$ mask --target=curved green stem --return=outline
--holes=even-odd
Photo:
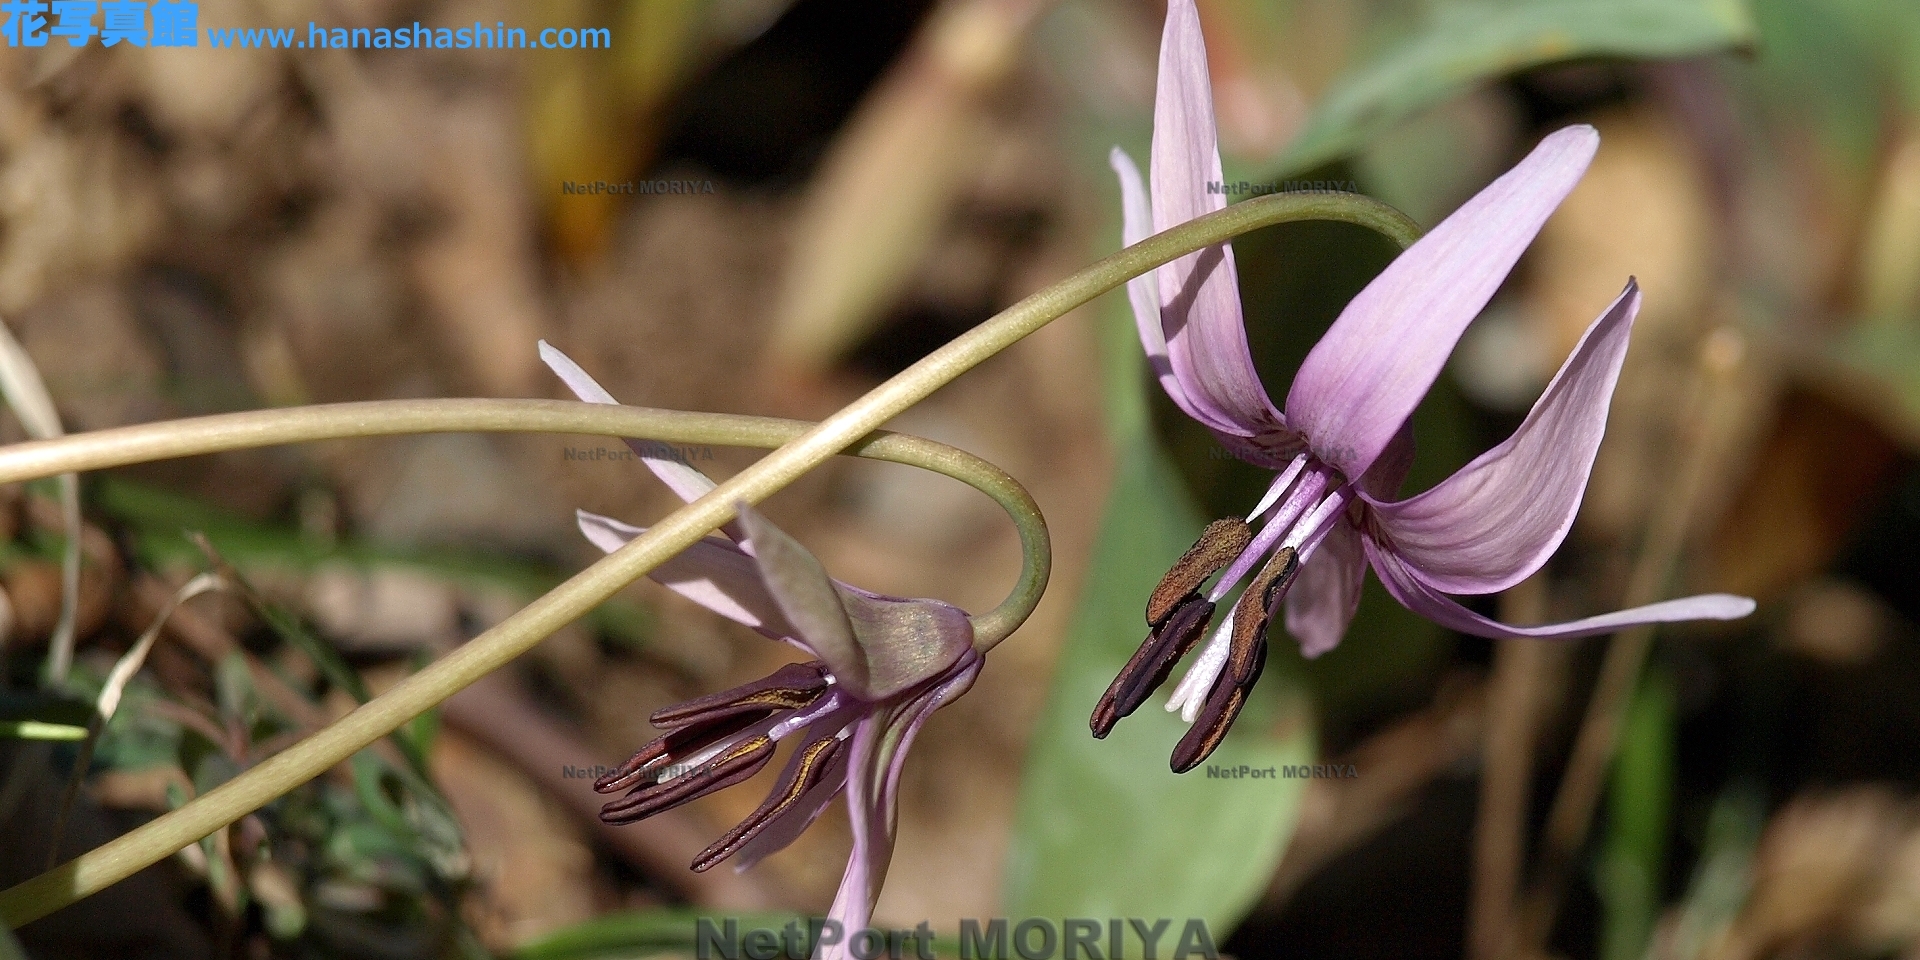
[[[523,652],[735,516],[735,502],[757,503],[825,460],[848,449],[941,386],[1053,320],[1161,264],[1260,227],[1300,220],[1336,220],[1373,228],[1405,246],[1418,236],[1418,226],[1388,205],[1354,194],[1279,194],[1247,201],[1180,225],[1120,251],[1028,297],[938,349],[824,421],[813,426],[500,623],[315,734],[195,800],[57,868],[0,893],[0,921],[17,927],[108,886],[233,822],[300,783],[320,774]]]
[[[347,438],[446,432],[554,432],[771,449],[802,435],[812,424],[803,421],[739,415],[691,412],[567,401],[475,398],[359,402],[227,414],[101,430],[79,435],[0,447],[0,484],[175,458],[275,445]],[[1005,510],[1021,536],[1023,570],[1011,594],[995,609],[972,618],[977,646],[984,653],[1024,622],[1037,604],[1050,572],[1051,550],[1044,520],[1029,493],[996,465],[954,447],[910,435],[876,431],[845,454],[928,469],[966,483],[989,496]]]

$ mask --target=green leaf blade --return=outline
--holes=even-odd
[[[1519,2],[1466,1],[1440,5],[1420,29],[1382,46],[1377,53],[1336,80],[1278,166],[1283,175],[1304,172],[1354,152],[1396,124],[1474,86],[1517,71],[1556,62],[1591,57],[1674,58],[1752,46],[1758,33],[1744,0],[1523,0]]]
[[[1262,735],[1273,714],[1269,695],[1251,706],[1209,764],[1184,776],[1171,773],[1167,758],[1186,725],[1161,709],[1163,694],[1123,721],[1105,741],[1093,740],[1087,722],[1093,706],[1146,633],[1141,607],[1166,565],[1186,548],[1202,528],[1174,472],[1148,438],[1137,434],[1126,443],[1080,608],[1054,678],[1045,715],[1029,749],[1007,869],[1004,899],[1008,917],[1130,917],[1171,919],[1176,932],[1189,917],[1203,920],[1222,939],[1264,890],[1295,823],[1304,781],[1280,778],[1208,778],[1206,766],[1263,770],[1311,762],[1315,744],[1303,711],[1284,742]],[[1268,694],[1286,678],[1268,676]]]

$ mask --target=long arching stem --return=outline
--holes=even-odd
[[[0,893],[0,921],[14,927],[38,918],[123,879],[229,824],[333,766],[517,656],[734,517],[735,502],[757,503],[829,458],[854,446],[888,421],[961,374],[1053,320],[1161,264],[1263,226],[1302,220],[1339,220],[1375,229],[1405,246],[1418,236],[1418,227],[1392,207],[1356,194],[1276,194],[1237,204],[1150,237],[1028,297],[938,349],[825,420],[813,426],[511,616],[324,729],[191,802],[65,864]]]
[[[235,413],[102,430],[63,438],[0,447],[0,484],[168,459],[276,445],[346,438],[450,432],[551,432],[623,437],[677,444],[704,444],[773,449],[803,434],[813,423],[786,419],[667,410],[569,401],[477,398],[374,401]],[[877,431],[846,454],[914,466],[952,477],[989,495],[1006,511],[1022,538],[1023,570],[1012,592],[997,608],[973,618],[976,646],[984,652],[1006,637],[1030,615],[1044,589],[1052,558],[1044,520],[1028,492],[997,466],[957,448],[910,435]]]

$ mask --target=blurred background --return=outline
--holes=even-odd
[[[953,935],[960,918],[1203,918],[1234,957],[1710,958],[1920,956],[1920,99],[1920,6],[1890,0],[1200,0],[1229,179],[1262,191],[1310,180],[1383,198],[1429,227],[1559,125],[1594,123],[1602,150],[1415,415],[1420,457],[1406,492],[1421,490],[1511,433],[1581,333],[1632,275],[1647,295],[1578,526],[1544,573],[1477,608],[1517,622],[1565,619],[1690,592],[1724,589],[1761,601],[1749,620],[1563,643],[1494,644],[1449,633],[1399,609],[1372,582],[1348,639],[1311,663],[1278,636],[1263,684],[1218,762],[1343,764],[1352,777],[1222,780],[1167,772],[1177,721],[1146,709],[1101,743],[1085,727],[1095,699],[1144,635],[1143,597],[1208,518],[1244,513],[1267,479],[1216,447],[1145,380],[1123,297],[1105,296],[964,376],[891,425],[984,455],[1030,487],[1048,517],[1058,556],[1051,591],[1030,624],[995,650],[976,688],[928,724],[904,773],[898,847],[877,922]],[[533,349],[546,337],[630,404],[819,419],[972,325],[1119,247],[1111,145],[1145,161],[1162,5],[1154,0],[201,0],[201,27],[549,26],[610,29],[613,47],[594,50],[267,50],[49,46],[0,50],[0,314],[37,367],[68,432],[260,407],[386,398],[565,396]],[[0,739],[0,885],[97,844],[226,780],[489,626],[596,556],[571,523],[575,506],[646,525],[676,501],[615,443],[590,437],[441,435],[314,444],[85,475],[75,667],[64,686],[40,681],[59,613],[65,532],[56,484],[0,488],[1,720],[85,717],[110,668],[195,573],[221,569],[248,586],[195,599],[175,613],[97,744]],[[645,582],[362,756],[151,870],[17,932],[30,957],[621,957],[687,951],[693,914],[777,918],[825,913],[849,838],[840,808],[756,870],[689,873],[690,858],[762,799],[758,781],[630,827],[602,828],[590,774],[650,740],[650,711],[767,674],[786,652]],[[1019,546],[993,504],[953,481],[901,467],[838,461],[771,499],[766,509],[845,581],[984,610],[1015,580]],[[1394,253],[1359,228],[1306,224],[1260,231],[1235,242],[1252,343],[1274,396],[1341,307]],[[683,193],[569,192],[568,183],[694,183]],[[689,447],[692,465],[724,476],[754,452]]]

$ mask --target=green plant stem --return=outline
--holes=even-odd
[[[447,432],[551,432],[637,438],[663,442],[774,448],[800,435],[813,424],[802,421],[724,414],[688,412],[568,401],[477,398],[358,402],[227,414],[111,429],[0,448],[0,484],[56,474],[84,472],[159,460],[284,444],[361,437]],[[1052,554],[1043,519],[1027,491],[997,467],[962,450],[909,435],[878,431],[846,453],[933,470],[973,486],[999,503],[1014,522],[1022,541],[1023,571],[1013,591],[997,608],[973,619],[977,645],[984,651],[1009,635],[1034,609],[1047,579]]]
[[[1420,234],[1416,224],[1389,206],[1356,194],[1279,194],[1239,203],[1150,237],[1028,297],[938,349],[830,417],[782,443],[780,447],[501,622],[324,729],[195,800],[57,868],[0,893],[0,921],[17,928],[118,881],[225,826],[338,763],[507,662],[735,517],[735,503],[757,503],[830,457],[843,452],[946,383],[1053,320],[1161,264],[1263,226],[1302,220],[1339,220],[1375,229],[1405,246]],[[988,633],[1011,628],[1011,624],[988,622]],[[300,411],[279,411],[279,417],[297,419]],[[380,432],[370,424],[356,435]]]

